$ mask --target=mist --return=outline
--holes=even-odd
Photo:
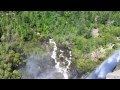
[[[51,56],[47,56],[43,54],[39,55],[41,54],[36,54],[38,55],[33,55],[27,59],[26,66],[20,70],[22,70],[22,78],[25,79],[50,79],[63,78],[63,75],[60,73],[58,73],[55,67],[55,65],[54,60],[49,57]]]
[[[69,69],[70,71],[71,59],[71,55],[72,57],[71,51],[67,52],[69,53],[69,57],[63,55],[64,51],[63,51],[59,49],[58,51],[58,48],[54,40],[52,39],[50,39],[49,42],[51,44],[53,44],[53,48],[52,52],[47,53],[43,53],[33,54],[27,58],[27,61],[25,67],[24,66],[21,70],[22,74],[22,78],[25,79],[68,79],[70,76]],[[57,51],[61,52],[60,53],[57,57]],[[61,58],[63,59],[61,62]]]

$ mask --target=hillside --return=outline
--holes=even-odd
[[[51,38],[55,41],[58,48],[57,53],[58,57],[61,52],[58,50],[63,50],[66,57],[70,57],[68,53],[71,49],[72,54],[71,65],[70,64],[71,71],[74,69],[78,75],[80,79],[83,75],[87,75],[92,71],[108,57],[111,55],[112,51],[113,51],[117,50],[120,46],[120,33],[119,35],[120,29],[120,12],[118,11],[5,11],[1,11],[0,14],[0,78],[5,79],[11,79],[22,78],[22,74],[20,70],[21,68],[25,66],[28,58],[34,54],[44,53],[49,56],[48,54],[52,49],[52,45],[49,45],[48,42]]]

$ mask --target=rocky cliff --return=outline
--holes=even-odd
[[[120,70],[117,70],[111,73],[109,73],[106,75],[106,79],[120,79]]]

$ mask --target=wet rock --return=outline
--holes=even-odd
[[[54,73],[53,76],[54,78],[52,79],[64,79],[64,78],[63,74],[56,72],[58,73]]]

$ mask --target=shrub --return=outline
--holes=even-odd
[[[79,61],[78,59],[76,63],[77,65],[78,70],[81,74],[85,74],[89,72],[90,72],[95,68],[96,64],[94,61],[90,60],[79,59]]]

